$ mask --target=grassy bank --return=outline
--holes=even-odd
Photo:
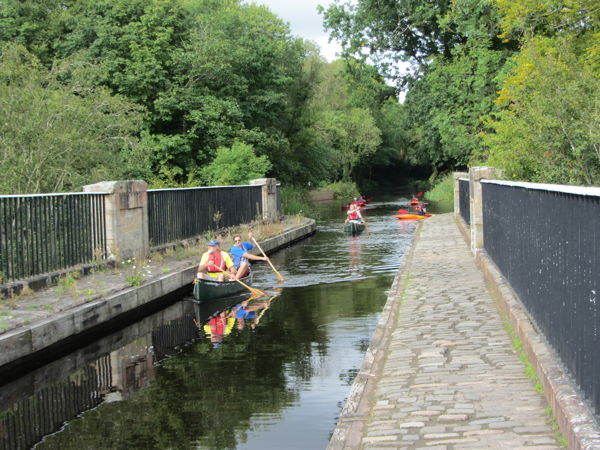
[[[453,210],[454,196],[454,191],[453,178],[452,174],[448,174],[439,179],[437,183],[428,191],[425,194],[425,198],[428,202],[432,202],[436,204],[436,209],[446,210],[449,211]]]
[[[281,190],[281,204],[284,215],[303,215],[307,217],[315,218],[317,214],[315,206],[310,197],[308,189],[303,187],[289,186],[283,186]]]
[[[335,182],[326,185],[322,188],[330,190],[334,193],[334,197],[337,199],[350,200],[355,197],[359,197],[359,189],[355,182],[345,182],[341,181],[339,182]]]

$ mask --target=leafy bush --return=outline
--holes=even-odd
[[[231,185],[248,184],[251,179],[264,177],[266,173],[270,170],[272,166],[267,156],[258,156],[255,154],[252,146],[242,142],[236,141],[230,148],[226,147],[219,147],[215,158],[209,165],[202,169],[202,175],[205,182],[209,185]]]
[[[315,207],[310,197],[309,192],[306,188],[291,186],[283,186],[281,189],[281,202],[283,213],[289,215],[301,214],[307,216],[314,217],[316,213]]]
[[[358,187],[355,182],[345,181],[338,181],[324,186],[324,188],[333,191],[335,199],[348,199],[359,196],[359,191]]]
[[[453,210],[454,196],[454,187],[452,174],[449,174],[442,177],[434,186],[431,190],[425,193],[425,198],[429,201],[436,203],[436,209],[441,210],[446,210],[450,211]]]

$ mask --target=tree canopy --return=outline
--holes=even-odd
[[[0,4],[0,43],[14,49],[17,45],[35,64],[35,76],[52,82],[39,81],[40,88],[73,93],[84,86],[90,109],[96,100],[108,110],[119,107],[120,123],[112,125],[128,137],[110,140],[111,152],[71,132],[59,137],[66,154],[91,155],[97,152],[103,163],[87,158],[66,184],[46,175],[47,183],[5,184],[3,192],[43,191],[56,186],[74,189],[101,176],[107,179],[134,175],[160,186],[195,185],[216,180],[208,174],[223,148],[252,148],[254,157],[264,162],[262,172],[291,184],[321,183],[345,179],[360,179],[373,160],[397,163],[401,152],[381,129],[382,107],[392,101],[398,102],[396,90],[388,86],[375,67],[359,60],[325,62],[315,45],[291,34],[288,25],[265,7],[234,0],[49,0],[8,0]],[[20,166],[27,167],[25,154],[15,150],[30,146],[25,135],[14,118],[5,124],[13,141],[4,140],[3,153],[20,160]],[[6,84],[7,97],[18,95],[15,83]],[[22,114],[35,107],[25,101]],[[71,119],[73,125],[86,120],[84,116]],[[253,166],[251,153],[247,153],[246,166]],[[0,164],[14,164],[7,155]],[[108,113],[104,114],[105,121],[116,120]],[[102,123],[93,132],[102,135]],[[68,109],[69,95],[62,98]],[[382,159],[377,156],[382,151],[388,156]],[[396,116],[387,115],[387,123]],[[74,170],[65,165],[65,173]]]
[[[595,184],[600,183],[598,139],[600,133],[597,95],[600,76],[600,10],[594,0],[545,1],[539,0],[463,0],[424,2],[411,1],[405,2],[362,0],[351,2],[339,0],[322,13],[332,36],[341,40],[347,54],[357,58],[377,61],[383,72],[405,61],[411,68],[398,78],[398,84],[406,90],[406,101],[398,107],[403,111],[400,118],[406,158],[413,163],[429,165],[434,174],[483,163],[497,165],[510,178],[560,183]]]

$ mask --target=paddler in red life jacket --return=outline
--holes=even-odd
[[[208,244],[208,251],[202,255],[198,270],[197,277],[201,279],[209,279],[215,281],[224,281],[224,277],[223,271],[227,271],[234,275],[235,275],[235,269],[230,256],[227,252],[221,250],[219,240],[213,239]]]
[[[362,216],[360,212],[358,207],[354,204],[351,204],[347,212],[347,217],[345,223],[351,222],[355,222],[360,223],[363,221]]]

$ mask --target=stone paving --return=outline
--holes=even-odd
[[[414,245],[412,256],[403,270],[409,281],[402,280],[400,310],[389,341],[381,373],[376,374],[377,379],[370,403],[370,413],[362,429],[359,448],[416,448],[439,449],[477,448],[511,449],[528,448],[555,449],[559,446],[545,411],[547,406],[542,395],[535,391],[532,380],[525,375],[525,366],[516,353],[495,304],[486,288],[484,279],[450,213],[425,220]]]

